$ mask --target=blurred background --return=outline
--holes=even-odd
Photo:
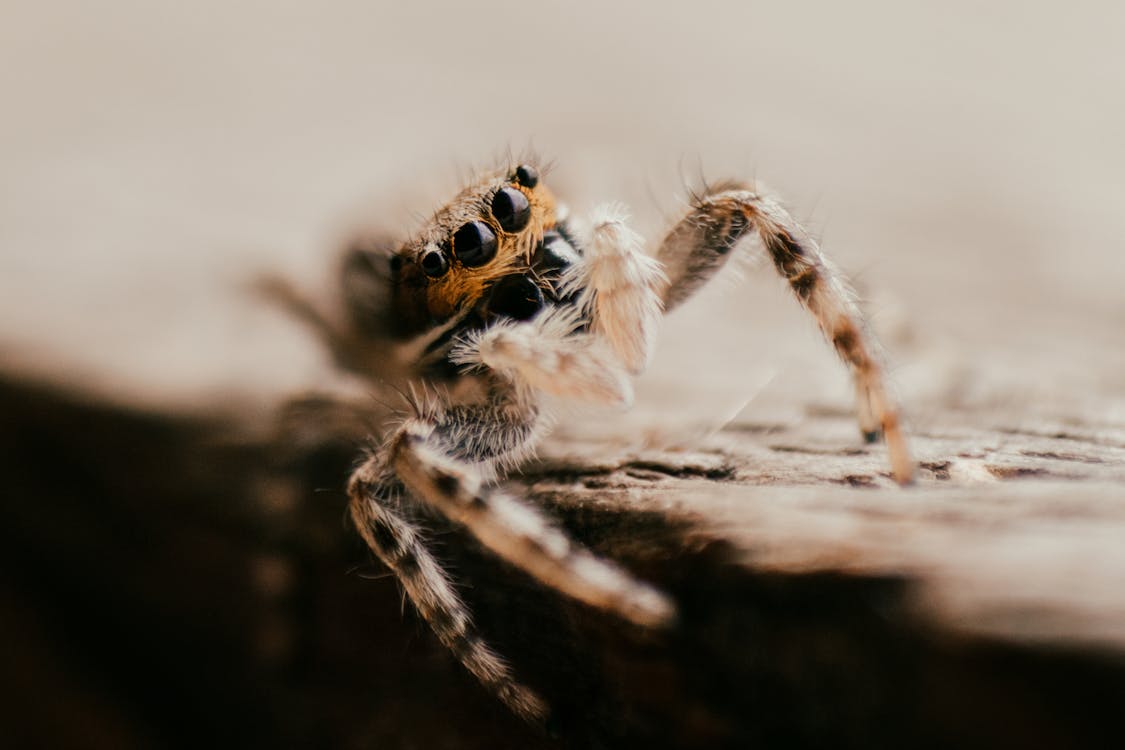
[[[550,183],[579,212],[607,199],[627,202],[642,233],[655,239],[682,208],[686,188],[704,178],[754,178],[775,190],[855,280],[890,355],[895,380],[915,429],[926,428],[950,408],[1005,412],[1009,424],[1042,419],[1085,420],[1119,431],[1125,418],[1125,137],[1125,4],[1110,2],[729,2],[399,3],[373,2],[0,2],[0,368],[8,376],[162,413],[216,412],[232,404],[264,415],[281,397],[331,382],[331,365],[309,335],[249,292],[261,273],[280,273],[322,298],[331,296],[338,250],[357,230],[379,226],[405,233],[456,190],[465,174],[530,149],[553,161]],[[656,370],[642,386],[641,412],[666,423],[680,402],[696,421],[723,421],[742,408],[761,422],[803,414],[810,400],[844,410],[851,398],[846,375],[765,264],[741,285],[717,289],[669,320]]]
[[[446,3],[22,3],[7,1],[0,26],[0,156],[0,349],[8,367],[169,404],[227,393],[259,393],[315,384],[325,373],[298,330],[243,292],[246,281],[264,270],[291,274],[311,289],[328,289],[339,244],[357,227],[381,223],[406,232],[453,191],[468,170],[530,147],[556,163],[551,182],[578,210],[606,199],[627,201],[646,236],[657,236],[680,209],[684,186],[704,177],[755,177],[781,194],[859,284],[884,335],[913,337],[889,343],[907,397],[923,393],[935,366],[955,369],[966,385],[979,370],[1004,369],[1003,387],[1048,385],[1055,392],[1108,384],[1121,393],[1125,212],[1124,11],[1119,3],[941,3],[905,8],[897,3],[568,3],[556,6],[508,2]],[[764,298],[750,342],[763,359],[830,358],[766,270],[767,283],[739,299]],[[709,312],[681,325],[696,334]]]

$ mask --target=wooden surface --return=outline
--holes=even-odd
[[[461,579],[482,629],[556,708],[551,738],[519,724],[466,676],[406,606],[395,581],[369,559],[344,521],[342,483],[356,446],[295,425],[267,439],[232,421],[137,412],[10,380],[0,394],[6,416],[0,441],[8,490],[3,519],[5,648],[10,669],[3,724],[17,742],[63,746],[184,746],[204,742],[393,748],[854,746],[990,746],[1002,740],[1026,747],[1093,747],[1125,737],[1119,706],[1125,691],[1125,425],[1040,424],[1036,430],[953,410],[913,441],[923,461],[917,486],[900,490],[889,480],[880,448],[859,447],[848,415],[818,408],[792,426],[735,421],[691,450],[624,449],[563,435],[510,486],[554,514],[573,534],[671,592],[681,607],[681,623],[669,633],[642,633],[546,592],[447,528],[432,538]]]

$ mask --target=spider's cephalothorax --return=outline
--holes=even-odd
[[[398,250],[391,262],[393,298],[392,314],[403,333],[419,333],[448,321],[451,317],[469,312],[487,312],[486,296],[504,288],[512,289],[518,279],[535,279],[531,274],[533,255],[557,225],[555,199],[541,182],[537,171],[528,165],[516,170],[489,178],[470,186],[436,214],[424,230]],[[516,304],[513,311],[531,317],[534,313]]]
[[[676,609],[668,597],[571,540],[528,505],[489,486],[490,479],[527,458],[546,429],[541,394],[625,406],[632,398],[631,376],[643,371],[653,350],[661,314],[683,302],[755,238],[854,375],[861,432],[870,441],[886,438],[893,478],[908,483],[913,471],[895,406],[886,391],[876,346],[844,280],[776,200],[742,183],[726,183],[701,191],[651,255],[618,206],[598,209],[579,232],[568,226],[534,164],[523,164],[475,181],[438,212],[415,236],[397,248],[381,246],[353,251],[344,265],[343,296],[349,309],[348,324],[335,326],[288,288],[282,290],[285,304],[319,329],[343,366],[370,378],[387,363],[425,394],[353,473],[349,486],[351,516],[370,549],[394,572],[416,608],[463,665],[521,716],[538,721],[548,712],[541,698],[521,683],[474,629],[469,614],[449,577],[422,540],[418,507],[439,512],[474,535],[483,545],[557,591],[645,628],[671,623]]]
[[[454,348],[468,336],[501,321],[529,321],[546,308],[574,307],[578,299],[576,287],[564,283],[568,272],[580,259],[579,253],[556,214],[555,199],[540,180],[537,168],[522,164],[514,170],[487,178],[469,187],[436,214],[425,230],[399,248],[389,260],[390,315],[399,338],[425,341],[421,356],[413,363],[420,374],[433,379],[458,379],[463,368],[451,359]]]

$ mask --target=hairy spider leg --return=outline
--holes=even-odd
[[[610,612],[642,626],[664,626],[674,618],[675,607],[665,595],[638,581],[617,566],[594,555],[552,526],[539,511],[503,492],[486,487],[482,475],[491,473],[491,462],[521,459],[535,439],[536,410],[528,403],[523,418],[513,417],[523,400],[510,391],[484,406],[462,406],[450,411],[431,403],[403,423],[381,450],[372,455],[355,472],[349,485],[351,515],[364,540],[401,582],[409,597],[438,637],[481,683],[500,697],[514,712],[530,720],[541,720],[547,711],[541,699],[516,679],[504,663],[472,628],[470,612],[451,586],[450,579],[421,542],[419,531],[395,512],[395,504],[405,501],[395,489],[404,488],[408,494],[466,529],[495,554],[549,586],[591,606]],[[497,410],[508,410],[508,419],[498,418]]]
[[[860,429],[869,443],[878,439],[880,430],[886,439],[893,476],[902,485],[911,482],[915,468],[901,430],[899,409],[887,392],[878,346],[844,277],[821,252],[812,238],[797,224],[776,199],[741,184],[725,183],[696,196],[688,213],[668,232],[655,257],[663,264],[668,280],[661,297],[666,310],[671,310],[688,298],[729,261],[733,251],[748,234],[755,232],[780,275],[786,279],[801,305],[811,312],[821,330],[853,373],[857,391]]]
[[[423,543],[418,529],[394,511],[394,484],[381,477],[377,468],[369,463],[354,473],[349,484],[350,511],[354,524],[367,545],[395,575],[417,610],[427,622],[442,644],[488,689],[496,695],[516,714],[528,721],[542,722],[548,714],[547,706],[536,693],[516,680],[507,664],[490,648],[473,627],[468,610],[443,569]]]

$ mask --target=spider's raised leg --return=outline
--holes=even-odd
[[[755,231],[778,271],[787,281],[800,302],[815,316],[820,329],[851,369],[856,382],[861,430],[869,441],[877,438],[880,429],[887,442],[893,475],[901,484],[911,481],[914,468],[900,426],[899,411],[886,390],[877,345],[844,278],[821,253],[817,245],[776,200],[740,184],[724,184],[696,198],[689,213],[669,232],[656,255],[670,278],[662,296],[666,310],[683,302],[729,260],[732,251],[747,234]]]
[[[372,550],[395,572],[420,613],[428,620],[439,638],[484,685],[495,692],[518,713],[530,719],[542,718],[543,706],[530,690],[516,682],[509,670],[472,630],[469,614],[445,574],[421,544],[415,531],[394,513],[394,488],[398,487],[468,530],[493,552],[549,586],[576,599],[645,626],[665,625],[673,616],[674,607],[663,594],[636,580],[614,565],[595,556],[549,524],[537,510],[500,491],[485,486],[483,478],[493,464],[507,464],[522,459],[538,436],[538,411],[532,400],[509,383],[494,378],[494,393],[484,403],[451,407],[419,405],[418,412],[398,429],[381,452],[373,456],[357,470],[349,486],[352,517]]]

